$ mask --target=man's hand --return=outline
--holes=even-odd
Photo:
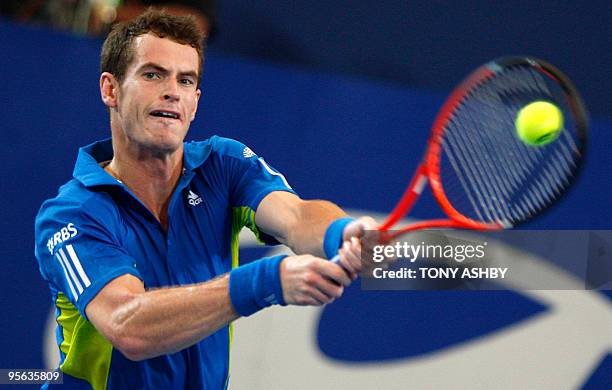
[[[378,234],[375,232],[378,225],[374,219],[370,217],[362,217],[349,223],[345,228],[343,234],[343,244],[339,251],[341,265],[349,274],[352,280],[356,279],[360,272],[369,270],[368,264],[362,261],[362,249],[368,251],[378,239]],[[363,253],[364,258],[371,258],[367,253]],[[367,239],[371,243],[363,242]],[[369,232],[368,236],[366,238],[366,232]]]
[[[351,280],[347,274],[341,267],[326,260],[309,255],[288,256],[281,262],[280,269],[280,275],[284,301],[288,304],[299,305],[315,305],[317,306],[330,303],[341,296],[345,287],[351,283]]]

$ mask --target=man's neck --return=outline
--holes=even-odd
[[[164,158],[132,158],[122,155],[115,155],[111,161],[105,168],[107,172],[127,186],[158,220],[166,230],[168,222],[168,209],[170,198],[179,180],[183,166],[183,148]]]

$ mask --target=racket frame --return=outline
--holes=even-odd
[[[459,228],[477,230],[498,230],[514,227],[507,223],[488,223],[475,220],[465,216],[454,208],[445,193],[440,176],[440,165],[442,150],[441,146],[446,125],[451,118],[454,111],[468,93],[479,84],[494,76],[498,71],[510,66],[527,65],[557,81],[565,93],[568,101],[568,106],[573,113],[577,130],[577,137],[582,147],[580,155],[584,155],[586,143],[588,123],[586,110],[577,91],[569,79],[560,71],[552,65],[544,61],[527,57],[503,57],[487,63],[474,72],[453,90],[439,111],[432,126],[432,131],[423,160],[420,164],[402,197],[383,224],[376,229],[382,234],[383,240],[394,238],[410,231],[434,228]],[[435,198],[442,210],[448,217],[447,219],[435,219],[417,222],[388,233],[392,227],[408,214],[420,195],[428,182]],[[582,161],[581,157],[577,162],[578,166],[575,173],[577,175]]]

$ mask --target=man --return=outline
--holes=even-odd
[[[183,142],[197,109],[202,62],[202,36],[191,19],[150,10],[129,23],[115,26],[104,43],[101,58],[100,93],[109,112],[112,138],[80,149],[72,180],[60,188],[58,196],[43,203],[36,220],[36,253],[42,275],[49,283],[57,313],[57,337],[65,383],[74,388],[113,388],[216,389],[228,387],[230,330],[228,323],[273,304],[322,305],[337,299],[361,269],[359,237],[375,223],[369,218],[353,221],[331,202],[301,200],[277,171],[239,142],[214,136],[204,142]],[[237,233],[246,225],[265,243],[286,243],[298,256],[280,256],[239,264]],[[342,243],[340,266],[321,258],[334,256]]]

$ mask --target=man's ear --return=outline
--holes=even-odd
[[[199,99],[201,95],[201,91],[202,90],[198,89],[196,91],[196,100],[193,112],[192,113],[190,120],[193,121],[195,118],[198,107]]]
[[[117,106],[117,96],[119,87],[119,83],[113,74],[107,72],[103,72],[100,76],[99,85],[100,83],[100,88],[101,98],[103,102],[109,109]]]

